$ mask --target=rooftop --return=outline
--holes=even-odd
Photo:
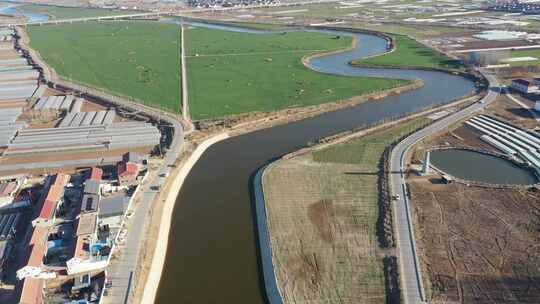
[[[89,175],[88,179],[98,181],[102,179],[103,171],[102,169],[95,167],[94,167],[89,170]]]
[[[514,83],[520,84],[526,86],[531,86],[532,84],[532,82],[528,80],[524,79],[515,79],[511,81]]]
[[[45,219],[51,219],[54,213],[55,208],[57,203],[61,198],[64,192],[64,187],[67,183],[69,179],[69,175],[59,173],[53,177],[50,177],[48,181],[50,186],[45,190],[41,196],[42,207],[39,214],[38,218]],[[54,182],[51,181],[54,177]]]
[[[89,213],[87,214],[81,214],[77,222],[77,226],[76,235],[78,236],[85,235],[89,235],[94,233],[96,229],[96,223],[97,217],[95,213]]]
[[[19,302],[21,304],[35,304],[39,303],[39,304],[43,303],[42,294],[43,289],[44,285],[44,280],[35,278],[25,278],[24,281],[20,299]]]
[[[95,194],[84,194],[81,203],[81,213],[90,212],[97,212],[98,208],[99,200],[99,195]]]
[[[122,162],[118,164],[118,172],[117,172],[119,177],[130,176],[136,175],[138,172],[138,166],[136,163],[130,162]]]
[[[0,196],[10,196],[17,188],[17,182],[11,181],[13,182],[0,183]]]
[[[43,258],[46,252],[47,245],[48,229],[45,227],[35,227],[33,231],[31,239],[29,245],[29,254],[27,266],[31,266],[40,267],[42,264]]]
[[[121,194],[106,198],[103,198],[101,201],[99,211],[99,218],[105,218],[115,216],[122,215],[127,207],[129,200],[125,194]]]
[[[87,180],[85,183],[84,189],[84,193],[87,194],[94,194],[98,195],[100,192],[100,180]]]

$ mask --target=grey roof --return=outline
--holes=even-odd
[[[100,181],[92,180],[87,180],[85,181],[84,192],[86,194],[99,194],[100,190]]]
[[[84,99],[80,98],[76,98],[74,102],[72,103],[71,112],[80,112],[83,104]]]
[[[77,124],[81,122],[78,114],[70,123],[70,127],[35,129],[28,129],[20,130],[15,138],[9,142],[8,150],[3,153],[7,155],[44,152],[54,152],[71,150],[104,148],[109,149],[117,148],[144,147],[156,146],[159,143],[161,135],[159,130],[154,126],[148,123],[140,122],[126,122],[116,123],[109,125],[94,125],[78,126]]]
[[[0,261],[5,259],[9,258],[11,250],[10,251],[11,247],[9,243],[11,241],[7,240],[1,240],[0,243]]]
[[[101,201],[99,208],[98,217],[101,218],[105,218],[117,216],[122,215],[127,207],[129,200],[127,196],[122,194],[123,195],[118,195],[110,197],[104,198]]]
[[[131,151],[129,152],[128,152],[123,155],[123,161],[126,162],[132,162],[137,163],[142,161],[145,157],[143,154]]]
[[[7,239],[12,237],[14,233],[20,218],[20,213],[7,213],[9,214],[4,214],[0,215],[0,239],[2,240]]]
[[[88,274],[83,274],[85,275],[75,277],[74,279],[74,283],[72,289],[78,290],[89,286],[91,282],[90,277]]]
[[[82,199],[81,206],[81,212],[95,212],[98,210],[99,198],[100,200],[99,195],[95,194],[84,194]]]
[[[114,121],[116,114],[115,110],[108,110],[104,118],[102,123],[105,124],[112,124]]]

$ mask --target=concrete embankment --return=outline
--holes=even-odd
[[[255,204],[256,224],[258,235],[259,255],[265,291],[269,304],[283,304],[282,296],[277,283],[272,255],[272,251],[265,204],[262,178],[267,167],[266,166],[258,170],[253,179],[253,192]]]
[[[221,133],[202,142],[195,150],[181,168],[173,181],[169,192],[166,197],[159,230],[157,243],[152,260],[150,271],[144,287],[144,291],[141,303],[154,303],[159,285],[166,257],[170,229],[174,208],[177,198],[185,179],[197,161],[210,146],[229,137],[228,133]]]

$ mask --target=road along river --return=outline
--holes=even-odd
[[[253,176],[260,167],[282,155],[296,150],[317,139],[407,113],[429,106],[447,103],[469,94],[475,90],[473,82],[462,77],[434,71],[358,68],[347,64],[350,60],[386,52],[386,40],[373,35],[332,31],[326,31],[334,35],[355,35],[358,43],[354,49],[312,59],[309,64],[315,71],[350,76],[370,76],[424,80],[424,86],[416,90],[321,115],[300,121],[254,132],[222,141],[210,147],[195,165],[185,181],[175,204],[166,261],[155,303],[168,303],[203,304],[210,303],[255,304],[268,302],[260,276],[261,271],[258,261],[257,233],[251,189]],[[258,31],[220,25],[213,28],[259,33]],[[210,26],[203,24],[191,24],[199,26]]]

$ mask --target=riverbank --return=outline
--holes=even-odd
[[[168,188],[167,194],[164,200],[163,209],[161,216],[158,234],[150,268],[148,272],[148,278],[141,281],[145,283],[141,303],[154,303],[165,263],[171,223],[175,204],[178,199],[178,195],[182,187],[184,181],[191,169],[206,150],[212,145],[229,137],[228,133],[223,133],[212,137],[200,143],[184,164],[180,164],[177,173],[173,180],[169,179],[166,188]]]

